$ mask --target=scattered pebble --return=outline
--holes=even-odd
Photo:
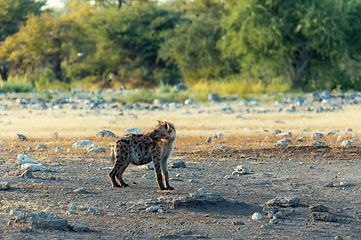
[[[204,187],[199,189],[198,188],[198,193],[202,194],[206,194],[208,192],[206,187]]]
[[[341,181],[339,185],[342,186],[348,186],[350,184],[347,182]]]
[[[252,220],[257,221],[262,219],[262,214],[261,214],[257,212],[255,212],[252,216]]]
[[[0,190],[4,190],[2,191],[10,189],[10,183],[8,182],[0,182]]]

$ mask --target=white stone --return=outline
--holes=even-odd
[[[245,174],[249,174],[250,172],[247,166],[243,165],[238,165],[235,169],[235,171],[239,174],[243,174],[241,175]]]
[[[75,204],[70,204],[68,205],[69,209],[74,210],[77,208]]]
[[[198,188],[198,192],[201,194],[206,194],[208,192],[206,187],[204,187],[199,189]]]
[[[19,211],[15,210],[11,210],[10,213],[10,215],[14,215],[17,216],[21,213]]]
[[[34,163],[34,160],[30,157],[26,155],[22,154],[21,154],[17,156],[17,159],[18,163],[22,165],[22,164],[29,163]]]
[[[341,146],[346,147],[351,146],[351,141],[342,141]]]
[[[150,162],[152,163],[150,163],[143,165],[139,166],[138,168],[141,170],[154,170],[154,163]]]
[[[278,134],[279,136],[292,137],[292,133],[290,132],[286,132]]]
[[[325,146],[326,144],[324,142],[320,141],[316,141],[312,142],[312,145],[315,146]]]
[[[321,133],[315,132],[312,134],[312,138],[315,139],[320,139],[324,138],[324,135]]]
[[[88,146],[92,145],[92,141],[90,140],[82,140],[84,141],[79,141],[73,144],[73,148],[79,148]]]
[[[262,219],[262,215],[260,213],[256,212],[252,215],[252,220],[253,220],[257,221]]]
[[[226,175],[225,178],[226,179],[230,180],[235,178],[234,177],[233,175]]]
[[[340,186],[348,186],[350,184],[347,182],[340,182]]]
[[[157,212],[162,209],[160,206],[151,206],[145,209],[147,210],[145,211],[150,212]]]
[[[30,169],[32,171],[39,171],[43,170],[43,165],[41,163],[37,164],[33,163],[24,163],[26,164],[22,164],[21,167],[23,169]]]
[[[358,142],[360,140],[357,138],[355,138],[350,141],[352,142]]]

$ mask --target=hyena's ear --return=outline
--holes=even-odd
[[[167,131],[169,129],[169,125],[168,122],[165,122],[165,127]]]
[[[159,120],[158,120],[157,119],[158,123],[162,122]]]

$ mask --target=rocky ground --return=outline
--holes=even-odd
[[[107,175],[111,167],[108,143],[115,141],[114,137],[92,137],[94,147],[78,145],[66,137],[39,138],[18,135],[11,138],[1,139],[0,146],[0,239],[227,239],[361,239],[361,179],[361,151],[355,129],[341,129],[346,133],[334,132],[303,132],[307,137],[293,135],[286,131],[267,132],[265,128],[262,134],[232,135],[218,133],[207,141],[205,136],[189,136],[183,133],[177,138],[173,155],[169,162],[170,181],[175,191],[158,191],[154,173],[151,167],[129,167],[123,177],[130,187],[113,189]],[[222,103],[225,107],[214,113],[227,116],[253,114],[272,112],[316,112],[339,111],[347,105],[358,105],[358,94],[345,94],[333,95],[327,92],[313,93],[310,99],[294,97],[261,106],[251,101],[238,103],[240,110]],[[197,103],[170,103],[145,105],[127,104],[120,106],[98,97],[88,102],[77,100],[54,101],[50,104],[40,100],[13,97],[3,98],[0,104],[4,110],[0,116],[1,127],[9,126],[10,111],[22,111],[32,109],[61,109],[93,111],[117,108],[125,115],[129,108],[141,108],[146,111],[166,111],[170,108],[186,109],[185,105]],[[27,170],[19,162],[25,159],[34,159],[36,164],[42,164],[40,169]],[[31,102],[44,103],[43,107],[34,107]]]
[[[19,170],[16,157],[22,149],[20,147],[4,154],[6,163],[1,166],[0,172],[3,189],[0,196],[0,235],[5,239],[191,239],[199,238],[216,239],[326,239],[360,239],[361,232],[360,191],[360,149],[356,147],[342,148],[333,148],[322,146],[295,146],[283,148],[261,148],[257,149],[241,148],[215,149],[210,145],[191,146],[175,150],[170,165],[177,161],[183,161],[185,166],[170,169],[171,182],[175,191],[158,191],[153,171],[146,168],[132,167],[126,171],[125,178],[131,187],[112,189],[107,174],[111,165],[105,153],[97,153],[90,155],[85,151],[78,151],[76,156],[65,153],[53,155],[48,150],[32,150],[31,156],[51,158],[51,163],[44,160],[44,167],[42,171],[31,172],[22,177],[23,170]],[[240,165],[250,171],[240,175],[235,169]],[[25,215],[29,212],[35,214],[43,212],[44,216],[37,217]],[[260,213],[262,218],[253,220],[252,216],[256,212]],[[59,219],[67,220],[61,224]]]

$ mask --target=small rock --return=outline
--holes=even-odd
[[[31,170],[30,169],[26,169],[21,175],[20,177],[22,178],[26,178],[33,179],[35,178],[33,175]]]
[[[211,143],[211,136],[209,136],[205,142],[205,144]]]
[[[355,138],[350,141],[354,143],[359,141],[359,139],[357,138]]]
[[[174,168],[186,168],[186,163],[182,160],[178,160],[173,162],[169,165],[169,167]]]
[[[274,226],[270,224],[265,224],[260,226],[262,227],[260,228],[270,229],[274,229]]]
[[[80,188],[75,190],[73,191],[77,193],[87,194],[90,193],[88,191],[83,188]]]
[[[218,133],[217,133],[213,136],[216,138],[221,138],[223,135],[224,134],[220,132]]]
[[[232,175],[226,175],[224,178],[229,180],[234,179],[234,176]]]
[[[228,147],[227,146],[223,144],[223,145],[220,146],[220,149],[228,149]]]
[[[47,149],[47,146],[43,144],[38,144],[36,147],[36,149]]]
[[[21,134],[17,134],[17,138],[20,140],[25,141],[27,141],[27,139],[25,135]]]
[[[350,128],[346,128],[345,131],[346,133],[354,131]]]
[[[17,156],[17,159],[18,163],[22,165],[26,163],[34,163],[34,160],[30,157],[26,155],[22,154],[21,154]]]
[[[312,134],[312,138],[315,139],[320,139],[324,138],[324,135],[321,133],[315,132]]]
[[[282,198],[275,198],[270,200],[265,203],[266,206],[275,207],[273,206],[288,207],[297,207],[299,203],[299,198],[295,197],[286,197]]]
[[[115,137],[115,134],[112,132],[107,130],[103,130],[97,133],[96,134],[95,136],[98,137]]]
[[[92,141],[90,140],[82,140],[84,141],[79,141],[73,144],[73,148],[79,148],[88,146],[92,145]]]
[[[104,152],[107,150],[105,148],[99,147],[96,147],[88,149],[88,152]]]
[[[326,144],[324,142],[320,141],[316,141],[312,142],[312,145],[315,146],[325,146]]]
[[[190,179],[189,181],[188,179],[188,182],[193,183],[197,183],[198,181],[194,179]]]
[[[139,166],[138,168],[142,170],[154,170],[154,165],[151,161],[150,163],[143,165]]]
[[[351,145],[351,141],[342,141],[341,146],[346,147],[352,146]]]
[[[69,209],[74,210],[77,208],[75,204],[70,204],[68,205]]]
[[[337,236],[333,239],[336,240],[343,240],[343,239],[341,236]]]
[[[25,212],[25,213],[21,215],[16,217],[14,222],[23,225],[23,223],[30,223],[30,224],[32,228],[53,229],[67,230],[68,224],[68,220],[60,217],[56,215],[50,213],[50,214],[42,212],[38,213],[33,213]]]
[[[198,193],[202,194],[206,194],[207,192],[207,188],[205,187],[198,189]]]
[[[322,205],[313,205],[309,206],[310,211],[313,212],[328,212],[329,210],[326,206]]]
[[[239,220],[235,220],[237,221],[232,221],[231,224],[234,225],[245,225],[245,223]]]
[[[329,183],[324,185],[324,187],[333,187],[333,185],[334,187],[333,182],[331,182]]]
[[[71,216],[77,215],[77,213],[73,210],[68,210],[68,212],[67,210],[65,214]]]
[[[278,136],[291,137],[292,137],[292,133],[290,132],[282,132],[284,133],[279,133]]]
[[[252,216],[252,220],[253,220],[257,221],[262,219],[262,214],[261,214],[257,212],[255,212]]]
[[[329,222],[333,222],[337,221],[337,219],[333,214],[326,212],[312,212],[311,216],[313,220]]]
[[[149,206],[151,207],[147,207],[146,210],[148,212],[157,212],[161,209],[163,209],[159,206]]]
[[[340,182],[339,186],[340,185],[341,186],[348,186],[350,184],[347,182],[342,182],[344,181]]]
[[[10,183],[8,182],[0,182],[0,190],[6,190],[10,189]]]
[[[237,173],[242,175],[247,174],[251,173],[250,172],[247,166],[243,165],[239,165],[235,168],[235,172],[237,172]]]
[[[43,165],[41,163],[37,164],[33,163],[24,163],[26,164],[22,164],[21,167],[23,169],[29,169],[34,172],[37,171],[42,171],[43,169]]]
[[[10,213],[10,215],[14,215],[17,216],[21,213],[19,211],[15,210],[11,210]]]
[[[110,212],[106,215],[110,216],[114,216],[114,213]]]
[[[296,141],[303,142],[305,139],[306,141],[306,137],[304,136],[301,136],[297,137]]]
[[[89,227],[86,225],[74,225],[72,229],[73,231],[78,232],[84,232],[89,231]]]
[[[58,152],[59,151],[63,151],[63,149],[59,147],[56,147],[55,151]]]

